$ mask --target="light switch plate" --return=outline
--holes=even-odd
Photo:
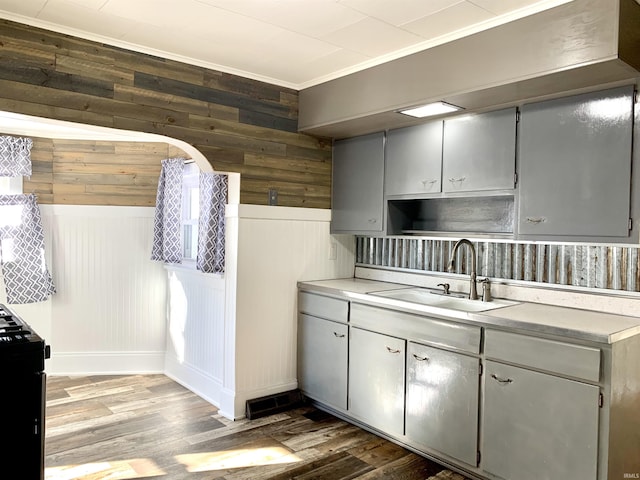
[[[268,196],[268,204],[272,206],[276,206],[278,203],[278,193],[276,189],[269,189]]]

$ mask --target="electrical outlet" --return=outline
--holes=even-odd
[[[337,258],[337,244],[334,242],[330,242],[329,249],[328,259],[331,260],[336,260]]]

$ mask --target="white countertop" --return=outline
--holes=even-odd
[[[365,294],[373,292],[384,291],[403,288],[407,288],[407,285],[355,278],[346,278],[344,279],[324,280],[299,282],[299,284],[303,284],[307,286],[315,286],[325,291],[325,293],[336,293],[335,290],[341,296],[341,292],[350,293]]]
[[[368,293],[414,287],[409,285],[354,278],[301,282],[297,283],[302,289],[395,309],[404,309],[412,313],[435,315],[469,323],[481,324],[488,327],[497,326],[527,330],[532,332],[555,335],[601,343],[611,344],[632,336],[640,334],[640,318],[537,303],[523,302],[514,305],[483,312],[471,313],[449,310],[371,295]]]

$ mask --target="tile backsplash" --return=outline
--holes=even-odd
[[[474,241],[477,259],[477,275],[503,279],[520,280],[544,283],[636,292],[640,292],[640,275],[638,247],[579,244],[555,244],[482,241]],[[373,237],[356,236],[356,264],[364,266],[379,266],[397,269],[431,272],[446,272],[451,250],[456,241],[443,239]],[[454,273],[469,273],[471,268],[470,248],[463,246],[457,250]]]

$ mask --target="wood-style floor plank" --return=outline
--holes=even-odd
[[[437,464],[311,406],[305,406],[259,419],[232,421],[220,416],[215,407],[164,375],[131,375],[125,376],[50,377],[47,381],[47,398],[45,480],[117,480],[151,478],[166,480],[441,480],[468,480]]]

